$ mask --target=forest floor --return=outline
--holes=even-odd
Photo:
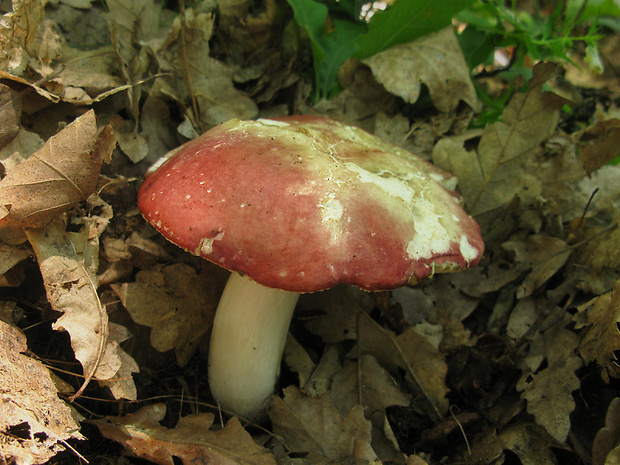
[[[605,73],[592,75],[576,53],[571,64],[537,63],[529,82],[509,81],[492,72],[477,74],[477,85],[499,95],[517,82],[499,120],[478,128],[471,124],[482,108],[451,27],[375,59],[346,61],[339,73],[342,92],[334,98],[313,103],[310,48],[287,42],[287,32],[272,8],[246,17],[244,2],[223,2],[199,1],[178,12],[160,8],[153,0],[95,2],[22,0],[0,26],[0,155],[4,169],[0,197],[0,463],[105,464],[143,463],[338,464],[343,463],[446,464],[612,464],[620,454],[620,329],[620,168],[612,163],[620,146],[620,37],[610,34],[600,41]],[[417,285],[370,293],[345,285],[300,297],[286,344],[279,387],[262,420],[238,418],[218,409],[206,384],[209,331],[228,272],[169,243],[143,220],[135,200],[149,166],[169,151],[224,121],[309,113],[333,118],[362,128],[429,161],[457,177],[464,208],[479,223],[486,248],[480,264],[461,273],[439,274]]]

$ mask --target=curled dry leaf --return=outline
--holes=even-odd
[[[101,302],[97,293],[97,280],[95,274],[98,267],[98,237],[90,237],[91,228],[85,226],[79,233],[67,233],[61,220],[57,219],[44,228],[27,230],[27,236],[35,252],[43,278],[49,302],[53,309],[64,313],[54,325],[54,329],[66,330],[71,335],[71,344],[76,357],[83,366],[85,381],[77,396],[91,379],[95,378],[113,386],[112,391],[117,398],[135,399],[137,395],[135,385],[129,373],[139,371],[136,362],[120,348],[119,343],[129,337],[127,330],[121,327],[109,324],[107,313]]]
[[[207,463],[222,465],[242,464],[263,465],[275,465],[275,460],[269,452],[256,444],[250,435],[245,431],[236,417],[232,418],[223,429],[212,429],[214,418],[213,413],[202,413],[181,417],[175,429],[168,429],[160,424],[166,413],[165,404],[154,404],[142,408],[138,412],[122,417],[106,417],[100,420],[92,420],[103,436],[121,443],[130,454],[161,465],[172,465],[179,463],[175,458],[184,464]]]
[[[0,459],[4,463],[26,464],[45,463],[59,451],[69,438],[84,439],[79,432],[79,426],[73,416],[71,409],[58,398],[56,388],[48,370],[42,363],[22,354],[27,351],[26,337],[21,330],[0,320],[0,444]],[[12,434],[10,430],[16,427],[25,428],[27,432],[18,435]]]
[[[0,205],[4,210],[4,216],[0,220],[0,227],[38,228],[48,224],[54,217],[68,210],[78,203],[87,199],[96,187],[100,169],[103,163],[109,160],[116,143],[110,127],[106,126],[98,133],[95,115],[92,109],[77,119],[60,132],[49,139],[41,149],[24,162],[19,164],[0,181]]]

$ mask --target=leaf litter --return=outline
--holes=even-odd
[[[342,67],[339,76],[343,92],[331,100],[309,105],[310,88],[299,68],[299,49],[285,46],[272,1],[256,12],[244,2],[202,1],[171,11],[154,1],[108,2],[106,11],[89,1],[79,5],[21,0],[3,18],[0,29],[0,113],[5,123],[0,132],[0,157],[6,174],[0,182],[0,249],[3,296],[0,323],[1,378],[0,457],[8,463],[40,463],[76,455],[95,463],[101,459],[77,410],[106,437],[123,445],[127,453],[161,464],[205,460],[217,463],[502,463],[508,460],[530,463],[614,463],[619,451],[618,416],[619,285],[618,168],[607,163],[617,156],[619,120],[601,114],[570,135],[558,129],[569,101],[554,92],[560,67],[547,63],[537,64],[527,87],[520,86],[505,108],[501,120],[477,131],[466,129],[478,105],[450,29]],[[464,204],[482,226],[486,247],[485,259],[477,268],[388,293],[370,294],[343,287],[302,297],[286,347],[280,391],[273,398],[264,427],[220,412],[209,397],[203,351],[225,274],[164,242],[143,223],[134,205],[137,182],[155,159],[207,128],[227,119],[286,114],[289,110],[328,115],[362,127],[422,155],[458,177]],[[409,111],[419,95],[394,74],[394,62],[425,60],[423,50],[438,46],[455,59],[437,59],[420,72],[435,110],[419,116]],[[45,343],[55,329],[70,336],[46,364],[68,382],[63,384],[36,358],[51,351]],[[457,80],[464,90],[453,93],[438,76]],[[78,31],[75,18],[93,25]]]

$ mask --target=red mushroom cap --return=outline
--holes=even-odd
[[[454,188],[455,179],[427,162],[360,129],[321,117],[295,116],[285,118],[250,121],[233,120],[218,126],[183,146],[144,182],[138,196],[138,205],[145,218],[170,241],[227,269],[239,272],[266,286],[297,292],[311,292],[346,283],[368,290],[385,290],[420,281],[435,272],[454,271],[475,265],[482,255],[483,245],[478,224],[459,207],[457,194],[441,186],[440,181]]]

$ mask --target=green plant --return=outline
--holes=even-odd
[[[600,17],[609,18],[620,17],[620,10],[612,0],[578,0],[558,1],[555,8],[551,11],[540,9],[533,14],[518,10],[514,1],[508,7],[503,0],[478,0],[471,7],[457,15],[456,19],[465,26],[458,36],[460,44],[469,67],[473,70],[493,64],[495,52],[499,49],[509,50],[512,59],[505,69],[496,70],[508,81],[513,82],[515,77],[521,75],[527,82],[531,76],[531,64],[542,60],[566,62],[570,61],[570,51],[575,49],[579,42],[585,45],[585,58],[592,70],[599,72],[603,69],[598,54],[597,44],[601,37],[597,31]],[[493,97],[485,93],[481,87],[477,86],[479,96],[485,105],[485,109],[476,121],[476,125],[483,126],[498,119],[509,96],[514,90],[514,86],[510,85],[507,91],[498,97]]]
[[[313,0],[287,0],[293,11],[296,23],[305,31],[311,41],[314,63],[314,76],[315,82],[314,99],[331,98],[339,92],[338,73],[341,64],[350,57],[363,59],[371,56],[394,45],[411,41],[417,38],[440,29],[450,24],[455,14],[472,4],[475,0],[398,0],[390,7],[383,11],[377,11],[369,22],[359,19],[360,3],[353,0],[343,0],[336,2]]]
[[[459,34],[459,41],[470,70],[492,64],[496,49],[503,48],[514,51],[513,60],[503,73],[509,80],[520,74],[528,81],[531,72],[529,64],[538,60],[569,61],[569,51],[579,42],[585,43],[586,59],[592,69],[601,69],[597,46],[600,35],[596,33],[599,21],[609,27],[619,29],[620,8],[614,0],[577,0],[557,1],[557,6],[551,12],[540,9],[533,14],[518,10],[515,0],[508,3],[502,0],[396,0],[387,9],[376,11],[370,21],[362,20],[360,13],[362,4],[373,4],[362,0],[287,0],[293,11],[296,24],[307,34],[311,43],[314,63],[314,99],[331,98],[339,93],[338,71],[342,63],[351,57],[365,59],[394,45],[407,42],[445,27],[456,18],[464,27]],[[508,97],[514,89],[510,88],[508,93],[497,98],[486,95],[479,87],[479,93],[487,109],[481,120],[481,124],[494,120],[500,114]]]

